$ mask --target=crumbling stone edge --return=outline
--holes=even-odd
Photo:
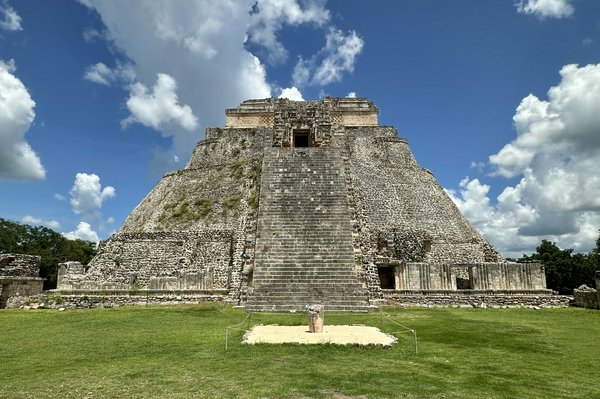
[[[179,294],[158,294],[146,295],[142,294],[120,295],[60,295],[49,291],[42,294],[33,296],[19,296],[11,297],[7,304],[7,308],[33,309],[54,309],[61,310],[70,309],[115,308],[123,306],[166,305],[197,304],[204,302],[221,302],[227,304],[227,294],[203,294],[199,295]],[[391,293],[385,293],[381,307],[415,307],[438,308],[559,308],[573,306],[574,297],[567,295],[410,295],[399,295]]]

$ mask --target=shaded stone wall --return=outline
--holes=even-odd
[[[600,309],[600,271],[596,271],[595,280],[596,286],[597,288],[595,289],[584,285],[574,290],[574,306],[582,307],[592,309]]]

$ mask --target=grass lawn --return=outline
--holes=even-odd
[[[245,312],[216,304],[194,306],[100,309],[59,312],[55,310],[0,310],[0,398],[294,398],[600,398],[600,311],[580,309],[387,309],[396,321],[418,331],[419,353],[415,355],[411,334],[398,334],[399,343],[392,348],[284,345],[241,346],[242,331],[233,332],[228,351],[224,351],[224,328],[243,321]],[[379,326],[379,314],[325,314],[325,324],[365,324]],[[305,324],[306,315],[253,314],[251,323]],[[388,333],[397,329],[385,319],[381,328]]]

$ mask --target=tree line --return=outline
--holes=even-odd
[[[590,287],[598,288],[595,283],[595,272],[600,269],[600,235],[596,241],[596,247],[590,252],[586,254],[580,253],[574,253],[573,249],[561,249],[554,243],[546,240],[542,240],[541,244],[536,248],[536,252],[531,255],[524,255],[517,262],[530,261],[540,261],[544,264],[546,277],[547,288],[554,290],[562,294],[572,294],[573,290],[584,284]]]
[[[86,265],[96,253],[96,243],[79,239],[71,240],[47,227],[22,224],[0,218],[0,253],[16,253],[32,255],[37,255],[41,257],[40,276],[46,279],[44,283],[44,289],[52,289],[56,287],[58,264],[67,261],[78,261]]]

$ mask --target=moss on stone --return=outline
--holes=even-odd
[[[213,200],[205,198],[199,198],[194,201],[194,205],[195,205],[198,211],[198,213],[202,218],[206,218],[208,216],[213,212],[213,208],[214,202]]]
[[[246,201],[248,205],[251,209],[257,209],[258,207],[258,196],[256,191],[251,191],[246,199]]]
[[[239,180],[243,177],[244,173],[244,168],[246,164],[246,161],[241,160],[233,163],[229,165],[230,175],[231,177],[237,179],[235,180]]]
[[[243,193],[239,192],[229,197],[229,198],[223,201],[222,206],[223,211],[222,212],[223,216],[227,216],[230,211],[234,211],[237,216],[239,209],[241,200],[243,197]]]

